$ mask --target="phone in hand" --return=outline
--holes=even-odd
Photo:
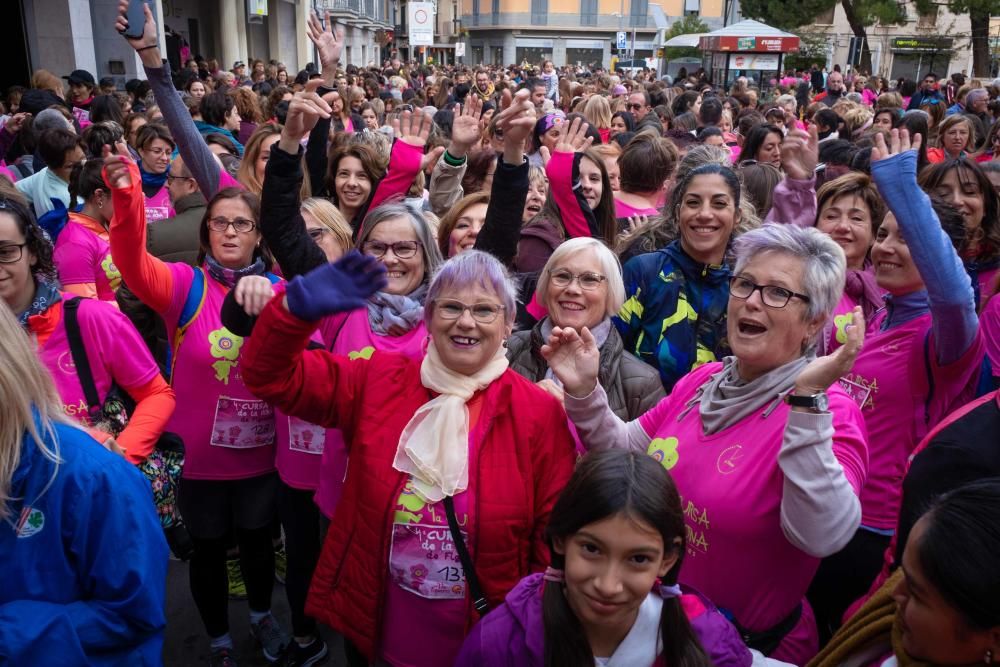
[[[145,19],[144,7],[146,4],[146,0],[129,0],[125,15],[127,23],[127,27],[122,33],[126,38],[137,39],[142,37],[144,31]]]

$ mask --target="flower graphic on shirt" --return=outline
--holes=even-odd
[[[425,565],[421,564],[411,566],[410,570],[410,574],[415,585],[419,585],[425,580],[428,575],[428,571]]]
[[[101,263],[101,267],[113,291],[117,291],[121,283],[121,274],[114,263],[110,254],[110,252]]]
[[[397,501],[398,508],[395,513],[394,522],[398,524],[418,523],[422,520],[422,516],[421,512],[427,504],[414,490],[412,480],[407,482]]]
[[[223,326],[217,330],[210,332],[208,338],[211,345],[210,351],[212,356],[219,360],[212,364],[216,374],[216,379],[228,384],[232,368],[237,365],[239,355],[243,342],[243,338],[235,335]]]
[[[666,470],[670,470],[676,465],[679,459],[679,454],[677,450],[679,443],[678,439],[672,436],[667,438],[655,438],[648,447],[647,454],[662,464]]]
[[[367,360],[371,358],[375,350],[373,346],[367,346],[358,351],[353,351],[348,353],[349,360],[363,359]]]
[[[847,338],[846,327],[851,323],[852,317],[850,313],[834,316],[834,325],[836,329],[836,341],[841,344],[846,344]]]

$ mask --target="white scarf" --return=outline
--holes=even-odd
[[[414,490],[428,502],[437,502],[466,490],[468,486],[469,414],[466,402],[478,391],[482,390],[503,374],[509,366],[504,347],[499,347],[493,358],[481,369],[473,375],[460,374],[443,365],[432,338],[421,366],[421,381],[423,386],[440,395],[418,408],[402,432],[393,465],[396,470],[411,475]]]

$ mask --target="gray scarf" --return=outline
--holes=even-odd
[[[598,349],[602,348],[607,340],[612,325],[610,317],[606,317],[596,326],[590,330],[595,339]],[[554,327],[550,317],[546,317],[542,322],[541,327],[541,333],[543,341],[547,342],[551,334]],[[558,386],[562,386],[560,381],[554,374],[550,366],[546,368],[545,378],[553,380]]]
[[[763,416],[767,417],[780,403],[788,392],[793,389],[795,379],[815,357],[810,353],[774,369],[750,382],[743,381],[739,376],[735,357],[730,356],[723,359],[723,367],[698,389],[694,396],[688,401],[686,408],[679,418],[683,417],[694,405],[698,405],[705,435],[712,435],[743,420],[764,406],[771,404]]]
[[[379,291],[369,299],[367,305],[370,325],[373,331],[380,335],[389,335],[389,329],[395,326],[410,332],[424,320],[424,303],[428,289],[428,284],[424,283],[408,295],[395,295]]]

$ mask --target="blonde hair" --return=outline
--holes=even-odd
[[[351,228],[340,211],[329,201],[323,198],[310,197],[303,200],[301,206],[302,210],[309,213],[315,220],[330,230],[335,240],[343,252],[347,252],[353,245]]]
[[[53,92],[61,98],[64,98],[65,90],[62,80],[51,72],[44,69],[39,69],[34,72],[31,79],[31,88],[49,90]]]
[[[47,459],[54,463],[53,480],[61,462],[58,451],[59,444],[54,425],[71,423],[64,415],[62,403],[52,379],[32,348],[30,340],[5,302],[0,299],[0,340],[5,341],[0,347],[0,520],[10,520],[10,506],[13,475],[19,466],[23,439],[26,433]]]
[[[593,95],[584,103],[583,113],[589,123],[596,129],[609,129],[611,126],[611,111],[609,103],[605,97],[598,95]]]
[[[537,302],[547,306],[547,296],[550,279],[550,271],[554,270],[560,262],[570,257],[589,250],[593,251],[606,281],[607,291],[605,313],[609,318],[618,314],[625,300],[625,292],[621,264],[617,255],[598,239],[591,237],[578,237],[565,241],[556,247],[539,276],[536,288]]]

